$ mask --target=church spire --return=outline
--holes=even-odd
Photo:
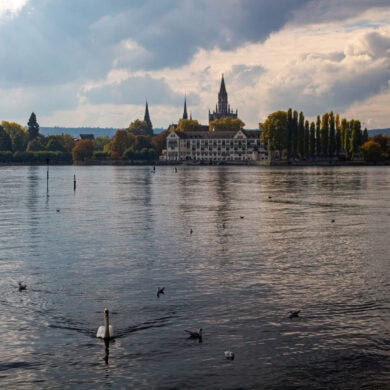
[[[182,119],[188,119],[187,109],[186,96],[185,97],[184,104],[184,108],[183,115]]]
[[[218,112],[226,115],[228,112],[228,96],[226,90],[223,73],[221,82],[220,89],[218,96]]]
[[[150,130],[153,130],[152,121],[151,123],[149,112],[148,106],[148,102],[146,100],[145,112],[144,117],[144,121],[145,121],[147,125]]]

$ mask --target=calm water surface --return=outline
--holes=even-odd
[[[0,357],[0,388],[52,388],[223,389],[390,389],[390,278],[389,271],[390,169],[385,167],[277,169],[254,167],[179,167],[177,174],[172,167],[157,167],[155,174],[150,167],[61,167],[51,166],[47,188],[46,167],[0,167]],[[98,326],[103,324],[103,307],[109,307],[117,338],[107,345],[95,337]],[[203,343],[186,339],[185,329],[195,330],[201,327],[204,333]],[[287,314],[294,309],[301,309],[300,318],[290,320]],[[224,358],[225,349],[236,353],[233,362]],[[156,286],[165,286],[166,293],[157,299]],[[27,291],[18,291],[17,284],[21,280],[28,284]],[[73,190],[73,174],[77,176],[77,190]]]

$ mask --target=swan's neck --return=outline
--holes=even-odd
[[[104,338],[107,339],[110,337],[109,328],[109,315],[107,311],[104,316],[104,325],[105,329],[104,332]]]

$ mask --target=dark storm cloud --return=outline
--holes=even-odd
[[[113,65],[133,69],[157,69],[163,67],[176,67],[188,62],[198,48],[214,48],[231,49],[237,47],[244,42],[260,41],[266,38],[270,32],[277,30],[287,22],[293,10],[306,4],[309,0],[292,0],[268,1],[244,0],[239,2],[234,0],[165,1],[154,0],[144,1],[112,1],[86,0],[79,2],[64,0],[53,2],[45,0],[30,0],[16,18],[0,21],[0,86],[5,87],[45,84],[61,83],[84,78],[96,79],[104,77]],[[117,49],[121,42],[131,40],[144,49],[142,53],[132,50],[128,54],[124,48],[118,56]]]

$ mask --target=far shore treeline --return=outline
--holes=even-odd
[[[136,119],[125,129],[118,129],[112,137],[105,136],[91,137],[87,135],[76,138],[69,134],[58,134],[45,136],[40,133],[40,128],[34,111],[30,116],[26,127],[14,122],[2,121],[0,125],[0,163],[43,164],[49,161],[54,164],[71,164],[125,162],[154,162],[158,159],[166,145],[167,130],[154,134],[150,122]],[[348,120],[330,112],[317,117],[315,122],[306,121],[303,112],[289,111],[277,111],[269,115],[265,122],[260,124],[261,139],[269,154],[281,160],[289,161],[293,159],[311,161],[323,158],[348,161],[359,159],[372,163],[386,162],[390,161],[390,143],[387,136],[381,133],[369,138],[367,129],[362,130],[360,120]],[[200,123],[191,119],[180,119],[178,129],[192,128]],[[224,117],[223,126],[229,126]]]

